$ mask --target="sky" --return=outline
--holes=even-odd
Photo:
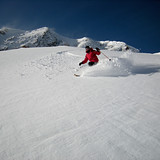
[[[20,29],[29,30],[37,29],[41,27],[45,27],[54,28],[55,31],[60,34],[72,38],[77,38],[88,37],[98,41],[103,40],[107,40],[122,41],[136,48],[140,49],[141,52],[151,53],[160,52],[160,0],[0,0],[0,28],[4,27],[8,27]]]

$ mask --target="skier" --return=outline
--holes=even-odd
[[[86,55],[84,60],[83,61],[79,63],[79,67],[80,66],[83,64],[87,63],[88,59],[89,61],[88,65],[91,66],[92,66],[98,63],[99,59],[98,59],[97,55],[101,55],[99,54],[101,53],[99,48],[96,48],[96,52],[95,50],[92,49],[94,48],[91,48],[88,46],[85,47],[86,51]]]

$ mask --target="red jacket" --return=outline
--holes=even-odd
[[[90,62],[98,62],[99,60],[97,56],[95,55],[100,55],[101,52],[100,51],[96,51],[91,48],[90,47],[90,51],[88,54],[86,51],[86,54],[85,59],[81,62],[83,62],[83,64],[87,63],[88,59]]]

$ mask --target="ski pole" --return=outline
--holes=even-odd
[[[109,59],[110,62],[112,60],[102,52],[101,53],[108,59]]]

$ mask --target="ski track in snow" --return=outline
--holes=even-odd
[[[160,65],[158,55],[136,54],[126,53],[106,52],[112,58],[111,62],[99,55],[100,63],[93,67],[88,67],[87,64],[82,67],[77,67],[79,62],[84,59],[83,49],[68,47],[54,47],[52,48],[26,49],[9,51],[0,53],[0,72],[2,78],[0,81],[0,110],[0,160],[12,160],[10,159],[22,160],[30,159],[35,160],[50,160],[54,159],[59,160],[91,160],[104,160],[108,159],[113,160],[132,160],[139,159],[148,160],[152,159],[156,160],[160,160],[160,110],[159,108],[160,104],[159,99],[160,95],[159,74]],[[72,75],[76,72],[81,73],[81,77],[77,78]]]
[[[77,58],[77,57],[79,58],[80,56],[73,55],[73,54],[67,51],[60,51],[62,52],[51,53],[51,55],[42,57],[39,59],[29,62],[23,66],[22,67],[22,71],[20,71],[20,75],[23,76],[21,77],[33,74],[35,74],[35,72],[41,71],[42,75],[48,79],[51,79],[59,75],[59,74],[63,74],[68,71],[71,70],[73,74],[73,72],[77,64],[75,61]],[[65,64],[67,63],[68,65]]]

